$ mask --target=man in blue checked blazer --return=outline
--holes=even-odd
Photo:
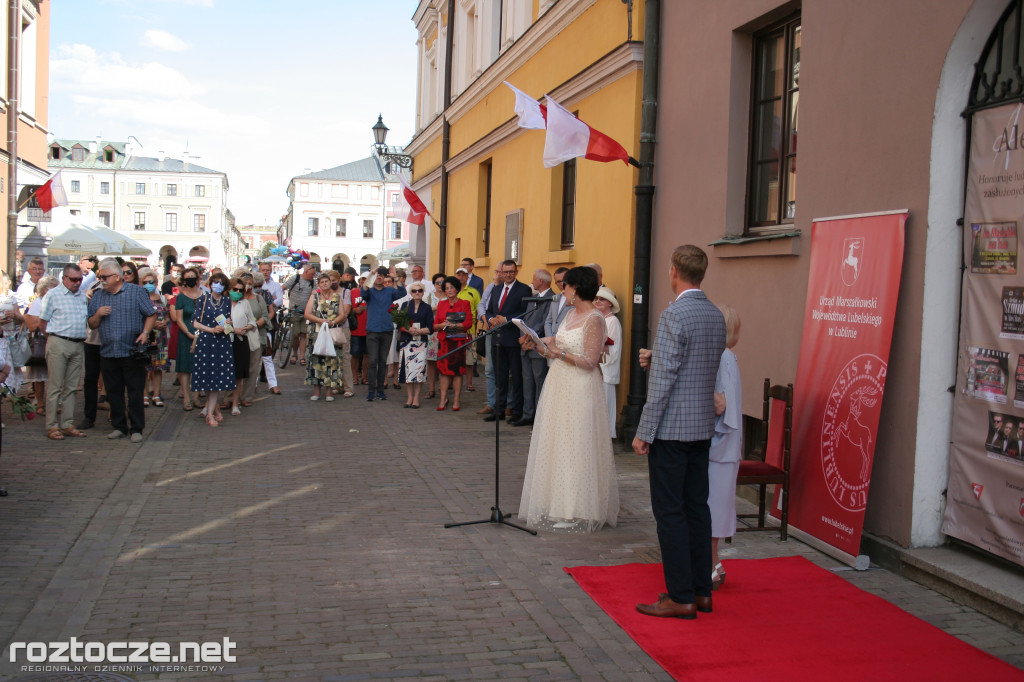
[[[714,391],[720,359],[725,347],[726,329],[723,315],[699,288],[709,263],[703,249],[686,244],[673,251],[670,273],[672,291],[678,296],[661,315],[651,358],[646,401],[633,444],[635,453],[648,456],[651,496],[668,592],[652,604],[637,604],[636,609],[645,615],[694,619],[699,612],[711,612],[711,521],[708,503],[708,455],[715,422]]]

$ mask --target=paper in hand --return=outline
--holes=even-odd
[[[526,335],[528,336],[537,347],[541,347],[544,345],[542,340],[533,329],[517,318],[514,318],[510,321]]]

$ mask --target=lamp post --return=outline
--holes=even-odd
[[[411,170],[413,165],[413,156],[389,152],[389,148],[386,144],[386,138],[389,128],[382,122],[382,115],[379,115],[378,120],[372,128],[375,141],[374,146],[379,157],[402,168]],[[390,168],[385,168],[386,172],[390,173]]]

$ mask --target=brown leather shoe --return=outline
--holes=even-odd
[[[478,414],[492,414],[494,410],[489,406],[485,406],[476,413]]]
[[[712,613],[712,597],[708,596],[709,597],[695,596],[696,610],[703,613]],[[666,593],[659,593],[659,599],[668,599],[669,595]]]
[[[642,614],[657,617],[671,617],[683,619],[697,619],[697,608],[696,604],[679,604],[667,596],[663,596],[655,604],[636,604],[636,610]]]

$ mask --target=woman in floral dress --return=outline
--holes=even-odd
[[[330,277],[325,273],[318,276],[318,288],[308,300],[304,315],[309,324],[308,334],[306,372],[305,384],[313,386],[312,401],[320,400],[322,387],[325,391],[325,399],[328,403],[334,400],[333,392],[343,390],[342,356],[340,352],[332,356],[320,356],[313,353],[320,330],[320,326],[326,321],[331,327],[347,324],[348,306],[342,303],[341,290],[332,290]]]
[[[138,270],[139,281],[148,294],[156,314],[156,321],[150,336],[150,344],[156,346],[156,352],[152,357],[152,361],[147,367],[146,388],[143,393],[143,400],[145,408],[150,406],[150,395],[152,395],[152,405],[159,407],[165,406],[161,394],[161,389],[163,373],[171,371],[168,350],[170,314],[168,301],[160,292],[157,287],[157,273],[149,267],[144,267]]]

